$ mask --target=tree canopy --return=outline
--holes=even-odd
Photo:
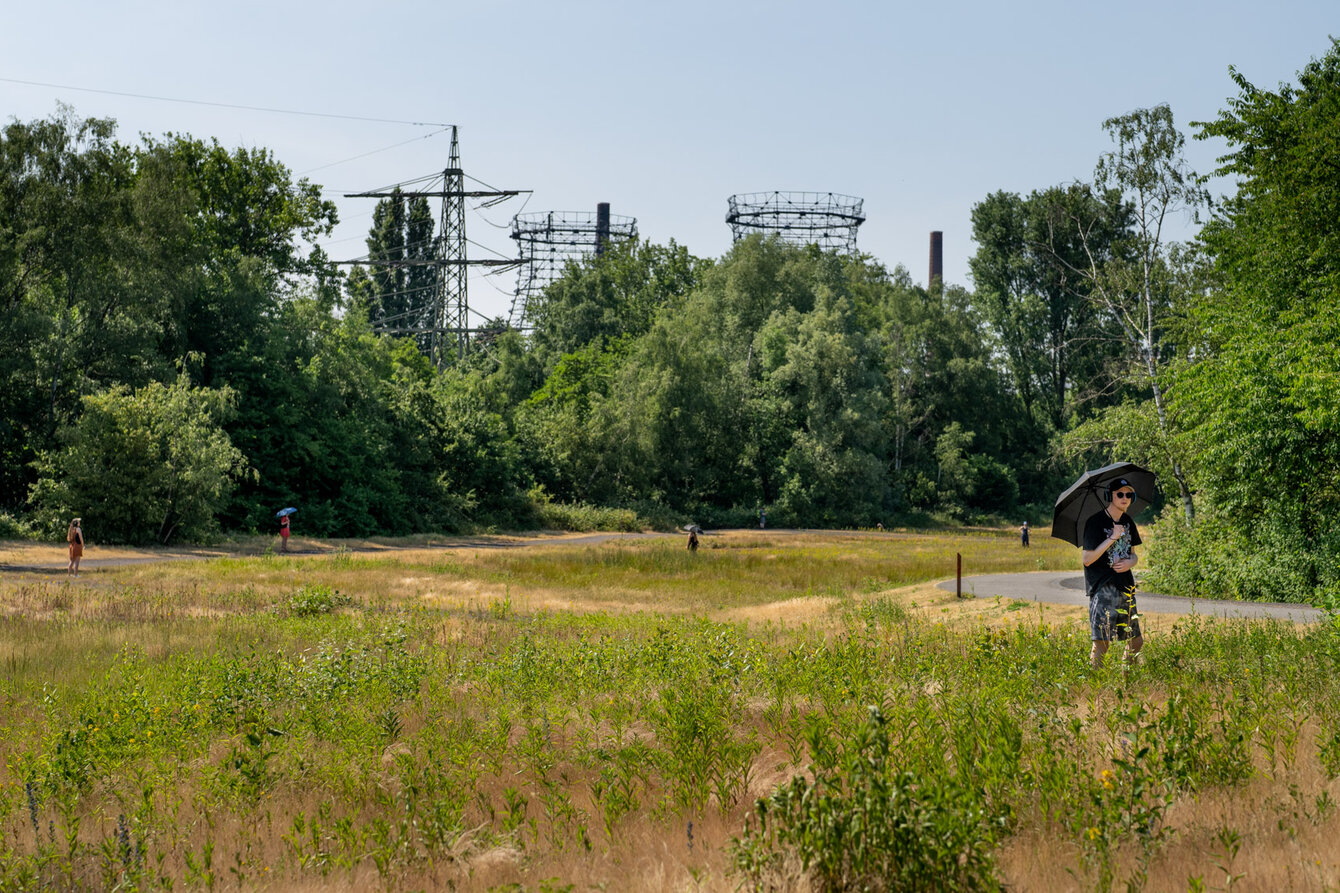
[[[718,258],[697,258],[682,246],[633,240],[571,265],[527,307],[534,330],[518,333],[497,319],[463,356],[429,357],[415,335],[436,284],[431,266],[402,263],[433,256],[433,213],[425,200],[393,195],[378,204],[368,236],[369,265],[341,274],[312,243],[335,224],[335,206],[263,148],[234,149],[183,134],[119,143],[112,120],[80,120],[64,108],[47,120],[8,124],[0,137],[0,511],[61,529],[66,515],[84,515],[93,539],[167,540],[271,529],[276,508],[297,504],[304,531],[346,536],[530,525],[557,503],[619,507],[657,524],[747,525],[765,508],[775,524],[827,526],[1046,519],[1056,493],[1084,466],[1125,458],[1150,463],[1182,505],[1159,520],[1155,582],[1167,590],[1313,599],[1340,595],[1330,520],[1340,498],[1340,361],[1334,348],[1340,297],[1340,43],[1277,91],[1261,90],[1233,71],[1238,95],[1196,135],[1228,141],[1219,172],[1236,180],[1193,244],[1169,243],[1162,227],[1169,212],[1205,208],[1201,181],[1186,166],[1171,109],[1158,105],[1105,120],[1114,148],[1099,159],[1092,181],[989,194],[973,208],[972,287],[914,284],[903,267],[754,236]]]
[[[1188,303],[1185,360],[1175,369],[1173,400],[1184,421],[1187,450],[1194,451],[1197,481],[1208,498],[1210,518],[1170,540],[1168,578],[1174,585],[1217,589],[1253,597],[1315,598],[1318,594],[1340,595],[1340,573],[1332,557],[1340,543],[1333,521],[1340,498],[1340,353],[1340,182],[1340,43],[1334,42],[1329,53],[1300,71],[1297,84],[1264,91],[1232,71],[1239,93],[1217,119],[1199,125],[1201,138],[1222,137],[1230,146],[1219,172],[1237,178],[1238,190],[1219,207],[1201,235],[1211,263],[1211,286]]]

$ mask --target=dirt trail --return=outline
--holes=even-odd
[[[408,543],[385,543],[372,540],[310,540],[295,538],[287,554],[299,557],[347,553],[379,553],[414,550],[443,550],[597,544],[617,539],[640,539],[677,536],[677,533],[631,533],[603,532],[582,534],[548,533],[527,535],[454,537]],[[145,548],[87,545],[81,563],[81,575],[106,568],[171,561],[198,560],[226,557],[253,557],[273,550],[275,554],[285,554],[258,544],[266,541],[259,539],[254,543],[234,544],[218,547],[179,547]],[[36,544],[28,542],[0,541],[0,578],[27,575],[57,576],[66,574],[69,565],[64,545]]]

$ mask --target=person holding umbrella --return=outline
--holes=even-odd
[[[1081,552],[1089,598],[1092,647],[1091,662],[1094,669],[1100,668],[1112,639],[1126,642],[1125,663],[1129,666],[1136,661],[1143,645],[1143,641],[1135,600],[1135,581],[1132,571],[1138,562],[1134,547],[1142,543],[1139,531],[1129,513],[1137,497],[1137,491],[1129,479],[1124,477],[1107,483],[1105,490],[1108,498],[1106,507],[1092,515],[1085,524]]]
[[[296,508],[289,507],[282,509],[278,514],[280,527],[279,531],[281,539],[281,552],[288,552],[288,542],[291,530],[291,525],[290,516],[296,512]]]
[[[1121,462],[1086,472],[1056,500],[1051,535],[1080,548],[1089,601],[1092,649],[1091,662],[1096,669],[1100,666],[1112,640],[1126,641],[1126,663],[1133,663],[1141,651],[1143,641],[1135,600],[1135,581],[1132,571],[1138,560],[1133,548],[1141,543],[1140,534],[1131,516],[1140,493],[1148,500],[1155,488],[1155,474],[1135,463]]]

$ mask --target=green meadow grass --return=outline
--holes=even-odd
[[[123,569],[117,575],[139,590],[174,589],[212,610],[232,610],[262,603],[269,592],[317,581],[364,599],[411,599],[444,584],[461,584],[481,592],[545,593],[585,604],[620,603],[671,611],[695,611],[761,604],[810,595],[838,595],[851,591],[873,591],[954,576],[958,554],[966,574],[1077,568],[1077,550],[1055,540],[1041,540],[1032,550],[1019,549],[1016,536],[995,531],[950,535],[894,533],[739,534],[705,537],[698,553],[688,553],[679,537],[645,540],[617,540],[594,545],[555,544],[526,548],[499,546],[373,554],[344,552],[310,557],[259,556]]]
[[[1005,549],[1003,536],[875,538],[819,534],[793,538],[745,537],[688,555],[671,543],[650,541],[431,555],[235,560],[120,570],[95,588],[37,585],[0,590],[0,889],[697,889],[983,889],[999,885],[1161,889],[1223,886],[1223,861],[1278,889],[1324,889],[1335,882],[1335,793],[1340,757],[1340,627],[1182,620],[1151,642],[1144,667],[1087,669],[1087,629],[1003,607],[1004,625],[928,622],[909,610],[899,586],[941,577],[956,552],[981,573],[1048,558]],[[713,620],[707,607],[806,597],[837,598],[842,607],[805,626]],[[500,598],[430,602],[412,593],[447,581],[508,593]],[[581,610],[526,610],[531,591],[566,594]],[[640,609],[601,609],[612,596],[643,593]]]

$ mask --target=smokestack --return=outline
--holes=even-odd
[[[602,202],[597,204],[596,231],[596,247],[595,252],[597,256],[603,255],[610,236],[610,203]]]
[[[934,289],[938,279],[943,284],[943,260],[942,231],[931,231],[930,235],[929,256],[929,273],[927,286],[928,290]]]

